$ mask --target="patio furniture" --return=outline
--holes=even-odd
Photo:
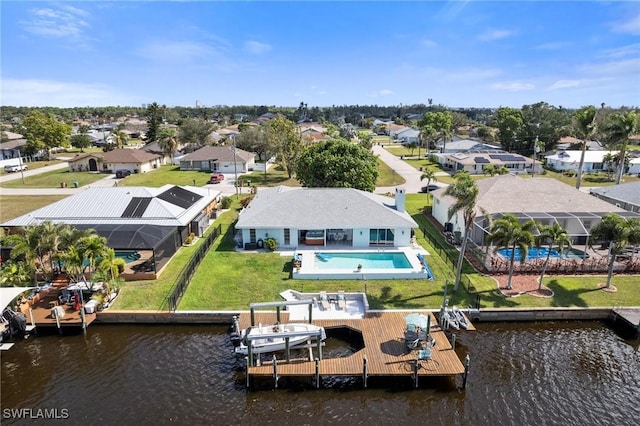
[[[320,302],[323,310],[329,310],[330,308],[330,306],[327,295],[325,291],[321,291],[320,294]]]

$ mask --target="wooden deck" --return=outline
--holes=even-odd
[[[410,312],[375,312],[366,314],[364,319],[314,320],[314,324],[322,326],[327,330],[338,327],[345,327],[362,332],[364,347],[348,357],[319,360],[319,376],[347,376],[362,377],[365,356],[367,361],[367,376],[402,376],[413,377],[415,363],[418,357],[418,350],[408,352],[405,345],[404,332],[406,325],[404,318]],[[451,376],[465,373],[465,368],[452,347],[444,331],[437,327],[432,327],[431,335],[436,341],[430,360],[419,360],[418,376]],[[295,359],[288,363],[283,359],[279,359],[277,369],[279,376],[315,376],[315,362],[308,359]],[[251,376],[273,376],[273,361],[263,361],[261,366],[250,366],[247,373]],[[256,323],[270,324],[276,321],[275,313],[256,312]],[[240,315],[240,327],[244,329],[250,325],[249,315]],[[288,321],[288,313],[281,313],[281,322]],[[424,313],[431,316],[431,324],[438,324],[432,313]],[[313,356],[317,356],[315,347]]]
[[[41,291],[31,302],[25,303],[20,306],[20,310],[25,314],[28,326],[35,323],[36,328],[41,327],[57,327],[56,319],[51,315],[52,303],[57,304],[60,291],[68,285],[69,281],[65,278],[55,280],[49,289]],[[80,311],[76,311],[74,306],[64,305],[65,313],[64,317],[60,319],[60,327],[82,327],[82,319]],[[86,326],[90,325],[96,318],[96,313],[85,314]]]

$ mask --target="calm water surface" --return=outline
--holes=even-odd
[[[412,390],[410,378],[387,384],[385,388],[362,390],[359,382],[326,381],[334,388],[314,390],[306,383],[290,384],[285,388],[245,392],[242,360],[234,357],[225,326],[91,326],[86,336],[41,336],[22,342],[2,354],[1,365],[2,424],[50,424],[51,420],[21,421],[5,418],[6,408],[68,409],[69,419],[56,422],[68,424],[232,424],[350,424],[388,425],[409,424],[463,425],[637,425],[640,418],[640,341],[621,338],[601,323],[582,322],[577,323],[509,324],[478,324],[478,332],[458,332],[458,354],[471,356],[471,368],[466,391],[458,391],[459,380],[434,382],[419,390]],[[328,348],[336,353],[346,349],[330,341]]]

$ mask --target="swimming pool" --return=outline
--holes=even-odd
[[[581,250],[572,248],[563,250],[562,254],[553,248],[551,251],[550,258],[559,258],[578,259],[589,258],[588,254]],[[548,247],[536,248],[538,247],[533,247],[528,250],[527,256],[527,260],[540,259],[545,259],[549,251]],[[512,250],[503,248],[496,251],[502,256],[510,259]],[[522,257],[520,249],[515,249],[515,260],[520,261]]]
[[[291,278],[307,280],[326,280],[345,279],[349,280],[392,279],[431,279],[432,275],[425,258],[429,255],[424,249],[416,250],[409,247],[402,247],[394,249],[373,250],[296,250],[293,254],[295,260]],[[419,259],[417,254],[421,254],[424,262]]]
[[[360,265],[362,269],[409,269],[413,267],[403,252],[347,252],[321,253],[316,254],[316,269],[322,270],[335,269],[355,269]]]

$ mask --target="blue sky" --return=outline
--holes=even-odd
[[[0,5],[1,27],[1,105],[70,107],[74,106],[139,105],[154,102],[169,105],[195,106],[197,99],[204,105],[258,105],[297,106],[301,101],[311,106],[426,104],[428,100],[451,107],[517,107],[542,101],[571,108],[585,105],[640,106],[640,2],[552,1],[457,1],[369,2],[359,1],[311,2],[113,1],[57,2],[3,1]]]

